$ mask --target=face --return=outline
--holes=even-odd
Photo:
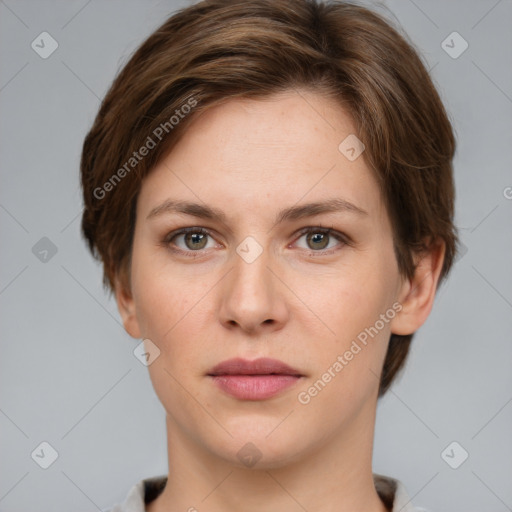
[[[180,141],[144,180],[138,199],[131,269],[131,290],[116,293],[126,329],[133,337],[151,340],[161,353],[148,368],[155,390],[166,411],[171,429],[203,452],[240,465],[240,448],[257,451],[262,466],[275,467],[307,455],[336,440],[342,444],[372,424],[380,376],[391,330],[400,327],[400,301],[405,289],[394,255],[391,225],[377,184],[362,155],[354,160],[352,151],[339,144],[356,130],[351,119],[335,101],[312,91],[282,93],[262,100],[231,100],[198,116]],[[288,366],[266,362],[250,365],[259,358],[271,358]],[[219,368],[219,364],[232,359],[243,359],[246,365],[236,361]]]

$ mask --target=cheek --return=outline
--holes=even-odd
[[[186,278],[173,272],[160,272],[148,266],[137,273],[134,282],[134,294],[141,334],[155,343],[160,351],[159,357],[148,367],[149,373],[155,392],[167,412],[174,415],[179,410],[178,417],[199,416],[203,413],[186,390],[193,390],[196,379],[200,376],[203,369],[200,363],[211,350],[207,346],[212,343],[205,334],[209,332],[208,327],[213,322],[206,309],[207,302],[204,297],[207,289],[203,280]]]
[[[329,322],[336,334],[315,349],[315,371],[299,391],[303,393],[297,397],[300,404],[304,404],[304,412],[310,419],[317,416],[326,427],[335,429],[339,424],[356,416],[358,410],[370,401],[372,396],[376,395],[379,386],[380,374],[389,342],[391,314],[386,315],[386,311],[394,311],[387,305],[386,294],[379,295],[379,291],[369,287],[364,289],[347,286],[331,296],[334,300],[325,312],[330,311]],[[332,303],[338,304],[336,315],[333,311]]]
[[[311,380],[319,384],[310,393],[323,395],[318,404],[324,401],[329,402],[330,406],[342,409],[347,406],[347,402],[339,399],[344,398],[352,402],[375,391],[386,352],[390,335],[390,324],[396,313],[393,307],[396,273],[395,266],[382,258],[375,258],[369,265],[353,266],[342,276],[327,280],[323,288],[324,292],[313,295],[316,310],[324,322],[335,333],[317,348],[318,362],[315,366],[316,373]]]
[[[386,270],[385,265],[376,263],[358,267],[353,266],[346,272],[326,281],[322,292],[312,296],[316,300],[315,306],[327,325],[334,331],[339,344],[345,344],[356,337],[367,328],[372,327],[384,312],[392,306],[394,298],[394,288],[392,276],[392,272]]]
[[[144,261],[139,259],[139,265],[133,273],[134,279],[133,285],[137,316],[142,336],[151,340],[160,349],[160,357],[148,368],[157,393],[163,390],[167,396],[174,385],[172,376],[182,383],[200,376],[205,369],[200,365],[205,359],[205,354],[211,354],[212,350],[211,332],[214,320],[208,293],[216,283],[215,277],[211,274],[197,275],[184,274],[169,266],[157,267],[154,257],[151,263],[143,265]],[[179,385],[171,395],[176,392],[179,397],[180,390]]]
[[[163,343],[172,336],[175,331],[188,322],[201,308],[201,299],[210,287],[208,275],[194,277],[178,271],[176,266],[169,265],[161,255],[142,250],[138,251],[135,248],[132,265],[132,286],[138,321],[143,335],[148,338],[158,340]]]

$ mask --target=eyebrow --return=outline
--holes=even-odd
[[[306,218],[325,213],[332,213],[343,212],[350,213],[362,216],[369,215],[366,211],[350,202],[340,198],[334,198],[323,201],[315,202],[289,207],[279,212],[276,217],[274,224]],[[223,223],[227,223],[227,216],[222,210],[209,206],[191,202],[168,199],[151,210],[147,217],[148,220],[163,214],[179,213],[205,219],[218,220]]]

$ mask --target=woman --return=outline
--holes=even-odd
[[[376,405],[403,366],[413,335],[429,315],[439,282],[448,274],[456,251],[452,165],[455,143],[450,122],[427,72],[413,48],[381,17],[362,7],[343,2],[320,3],[312,0],[213,0],[198,3],[173,15],[143,43],[115,80],[84,143],[81,166],[84,203],[82,230],[93,254],[103,261],[105,286],[114,293],[127,333],[142,340],[139,355],[148,367],[155,390],[166,412],[169,475],[141,480],[114,512],[211,511],[403,511],[414,510],[400,481],[371,472]]]

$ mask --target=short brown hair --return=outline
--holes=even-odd
[[[84,142],[81,163],[81,177],[84,201],[82,232],[94,256],[103,262],[104,286],[112,292],[117,278],[129,289],[129,274],[137,198],[142,181],[166,151],[172,148],[195,115],[212,106],[236,97],[259,98],[298,87],[306,87],[336,99],[352,117],[366,149],[363,155],[380,185],[393,228],[395,251],[400,272],[410,278],[414,272],[413,255],[426,249],[425,240],[444,240],[446,251],[440,279],[446,277],[455,257],[457,237],[453,223],[454,191],[452,168],[455,140],[450,122],[426,68],[411,43],[383,17],[361,6],[343,1],[319,2],[315,0],[206,0],[175,13],[141,45],[115,79]],[[412,337],[392,334],[382,373],[379,394],[384,394],[406,359]],[[130,160],[156,133],[165,135],[144,157]],[[192,114],[185,115],[184,105],[194,106]]]

